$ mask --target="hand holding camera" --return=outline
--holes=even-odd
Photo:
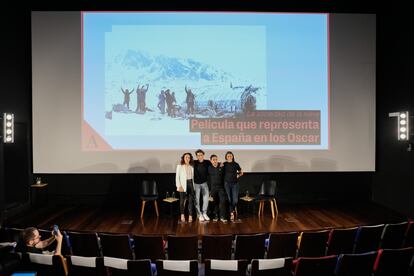
[[[61,241],[62,241],[63,236],[62,235],[57,225],[55,225],[54,224],[52,233],[53,235],[56,239],[56,240]]]

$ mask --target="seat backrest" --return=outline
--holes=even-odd
[[[5,231],[5,238],[7,242],[19,242],[21,237],[21,232],[22,234],[23,229],[10,227],[6,227],[4,231]]]
[[[407,230],[405,234],[404,247],[414,247],[414,221],[410,221],[408,224],[408,226]]]
[[[119,258],[107,257],[103,257],[104,261],[104,265],[107,270],[111,276],[121,275],[128,276],[140,275],[141,276],[152,276],[151,262],[149,259],[137,260],[130,260]]]
[[[381,243],[380,248],[387,249],[397,249],[402,247],[404,241],[406,230],[407,232],[408,223],[409,222],[405,221],[404,222],[392,224],[386,224],[383,231],[381,239]]]
[[[198,260],[198,235],[183,236],[179,236],[169,235],[168,238],[168,260]]]
[[[293,257],[293,259],[296,255],[297,245],[297,241],[299,233],[297,232],[288,232],[286,233],[270,233],[269,238],[269,243],[267,251],[267,258],[270,259],[276,258]]]
[[[93,257],[71,256],[67,256],[67,260],[69,275],[84,276],[106,276],[106,271],[103,264],[103,257]]]
[[[358,227],[353,227],[351,228],[332,229],[329,235],[327,247],[327,255],[349,254],[353,253],[354,243],[357,231],[358,231]]]
[[[251,276],[292,276],[293,258],[290,257],[288,258],[263,259],[253,259],[251,263]]]
[[[263,180],[259,193],[259,195],[266,196],[276,196],[277,190],[277,185],[276,180],[265,180],[264,182]]]
[[[21,255],[24,268],[28,270],[36,271],[38,276],[67,276],[67,267],[64,261],[63,256],[59,255],[52,255],[29,253],[25,253]]]
[[[158,235],[154,236],[154,235],[133,235],[134,245],[135,259],[151,259],[152,262],[154,262],[158,259],[165,259],[164,242],[162,236]]]
[[[316,257],[325,256],[326,247],[330,231],[331,230],[322,230],[319,231],[302,232],[300,236],[300,241],[298,247],[298,252],[297,257]]]
[[[295,271],[294,276],[335,276],[335,269],[337,261],[337,255],[332,255],[331,256],[317,257],[300,257],[297,262]]]
[[[156,261],[157,271],[157,276],[198,276],[198,261],[196,260],[158,260]]]
[[[151,262],[151,260],[147,259],[143,259],[139,260],[128,260],[127,266],[128,264],[128,269],[129,275],[134,276],[138,275],[143,276],[151,276],[153,275],[152,271],[153,273]]]
[[[235,259],[240,260],[244,259],[249,261],[249,262],[253,259],[263,259],[265,251],[265,244],[266,234],[252,234],[250,235],[236,235],[235,240]]]
[[[411,263],[414,257],[414,247],[406,247],[408,248],[394,249],[380,249],[375,263],[374,272],[375,270],[374,276],[385,276],[392,275],[407,276],[409,272],[410,267],[410,263]]]
[[[0,243],[5,242],[12,242],[12,240],[9,240],[7,234],[6,228],[2,226],[4,225],[0,224]]]
[[[118,258],[127,259],[133,259],[132,249],[130,241],[130,238],[128,234],[110,234],[98,233],[98,238],[99,236],[102,249],[103,256]]]
[[[230,233],[230,235],[202,235],[202,262],[206,259],[231,260],[232,249],[233,237]],[[220,248],[220,250],[216,249]]]
[[[77,256],[92,257],[99,257],[101,256],[101,252],[100,247],[96,233],[89,233],[71,232],[67,232],[69,239],[72,251],[72,254]]]
[[[357,233],[355,243],[354,253],[364,253],[378,250],[378,249],[380,245],[381,236],[384,228],[384,224],[378,224],[380,225],[364,226],[360,226]]]
[[[140,195],[143,196],[154,196],[158,195],[157,184],[155,180],[143,180],[141,184],[140,191]]]
[[[336,276],[346,276],[350,275],[355,276],[371,276],[372,274],[377,253],[376,251],[369,252],[360,254],[341,254],[338,258],[338,262],[336,268]]]
[[[247,267],[248,263],[246,260],[222,260],[212,259],[208,259],[206,260],[205,261],[205,276],[220,276],[224,275],[229,276],[245,276],[246,274]]]

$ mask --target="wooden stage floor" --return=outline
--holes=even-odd
[[[157,220],[154,210],[150,208],[146,209],[144,219],[140,220],[138,208],[100,207],[75,206],[34,208],[22,215],[7,220],[5,226],[24,228],[30,226],[35,226],[42,229],[47,229],[56,223],[62,230],[120,233],[141,234],[182,235],[197,234],[201,235],[208,234],[244,234],[277,232],[300,231],[347,227],[383,223],[399,222],[407,219],[384,207],[371,203],[349,203],[331,204],[295,205],[279,205],[279,214],[277,219],[272,219],[269,209],[265,205],[265,215],[259,218],[252,210],[239,210],[239,220],[233,223],[207,222],[178,223],[178,215],[170,216],[168,208],[161,208],[159,217]]]

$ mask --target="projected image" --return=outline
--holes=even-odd
[[[152,149],[178,149],[191,148],[224,149],[229,147],[242,149],[328,149],[329,115],[328,103],[327,14],[263,14],[189,13],[96,13],[84,12],[83,17],[83,150]]]
[[[231,118],[243,113],[251,112],[257,109],[266,109],[266,62],[264,54],[265,44],[265,27],[223,26],[115,26],[105,36],[105,106],[106,110],[105,135],[157,135],[168,136],[181,135],[189,132],[188,123],[189,118]],[[145,40],[154,36],[161,37],[160,41]],[[262,49],[253,53],[249,49]]]

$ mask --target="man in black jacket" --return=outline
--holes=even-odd
[[[209,177],[209,181],[211,189],[211,195],[214,200],[214,210],[215,216],[212,221],[217,221],[219,217],[222,222],[227,222],[226,215],[226,210],[225,206],[226,196],[224,188],[223,173],[223,167],[218,163],[218,159],[217,155],[212,154],[210,158],[211,165],[208,169]]]

